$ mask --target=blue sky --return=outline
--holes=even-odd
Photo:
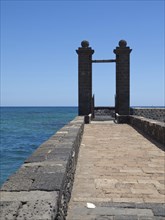
[[[131,106],[147,106],[164,105],[164,0],[146,1],[70,1],[51,1],[47,0],[43,1],[27,1],[1,0],[1,105],[6,106],[77,106],[78,101],[78,72],[77,55],[75,51],[80,45],[82,40],[87,39],[90,43],[90,45],[95,51],[92,59],[114,59],[116,55],[112,52],[118,44],[119,40],[125,39],[132,50],[131,55],[131,95]],[[101,105],[114,106],[115,84],[115,63],[108,64],[93,64],[93,90],[97,106]]]

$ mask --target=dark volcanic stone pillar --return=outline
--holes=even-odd
[[[129,115],[130,109],[130,54],[132,50],[128,46],[127,48],[127,43],[125,40],[121,40],[120,42],[119,40],[119,47],[115,47],[117,48],[113,51],[116,55],[116,102],[115,111],[120,115]]]
[[[82,41],[81,44],[82,47],[79,47],[76,51],[78,55],[78,91],[79,89],[78,102],[79,110],[78,114],[81,115],[89,115],[87,114],[91,113],[92,107],[92,55],[94,52],[89,45],[88,41]]]

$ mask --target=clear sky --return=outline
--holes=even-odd
[[[131,1],[100,1],[64,1],[48,0],[42,1],[22,0],[18,1],[12,0],[1,0],[1,105],[6,106],[78,106],[78,70],[77,55],[75,51],[80,45],[82,40],[88,40],[91,46],[95,51],[92,59],[114,59],[116,55],[112,52],[118,44],[119,40],[125,39],[132,50],[131,55],[131,77],[130,81],[131,85],[131,106],[160,106],[164,105],[164,21],[164,0]],[[93,64],[93,90],[97,106],[101,105],[105,106],[114,105],[115,85],[115,63],[107,64]]]

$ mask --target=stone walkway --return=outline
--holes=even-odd
[[[165,155],[159,144],[151,142],[130,126],[126,124],[119,124],[99,122],[95,122],[87,125],[86,124],[80,149],[74,184],[71,199],[69,204],[67,220],[120,220],[124,219],[129,220],[149,220],[153,219],[157,220],[161,220],[165,219]],[[87,203],[93,203],[96,207],[92,209],[87,208]]]

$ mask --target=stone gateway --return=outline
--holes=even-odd
[[[124,39],[119,41],[119,46],[113,51],[116,55],[116,59],[106,60],[92,60],[92,55],[94,54],[94,50],[90,47],[89,46],[89,42],[85,40],[81,42],[81,47],[79,47],[76,51],[78,55],[78,100],[78,114],[81,115],[87,115],[93,112],[93,108],[94,108],[93,104],[92,95],[92,63],[96,63],[115,62],[116,64],[116,84],[115,107],[115,113],[118,113],[120,115],[129,115],[130,113],[130,54],[132,50],[128,46],[127,48],[127,43]]]

